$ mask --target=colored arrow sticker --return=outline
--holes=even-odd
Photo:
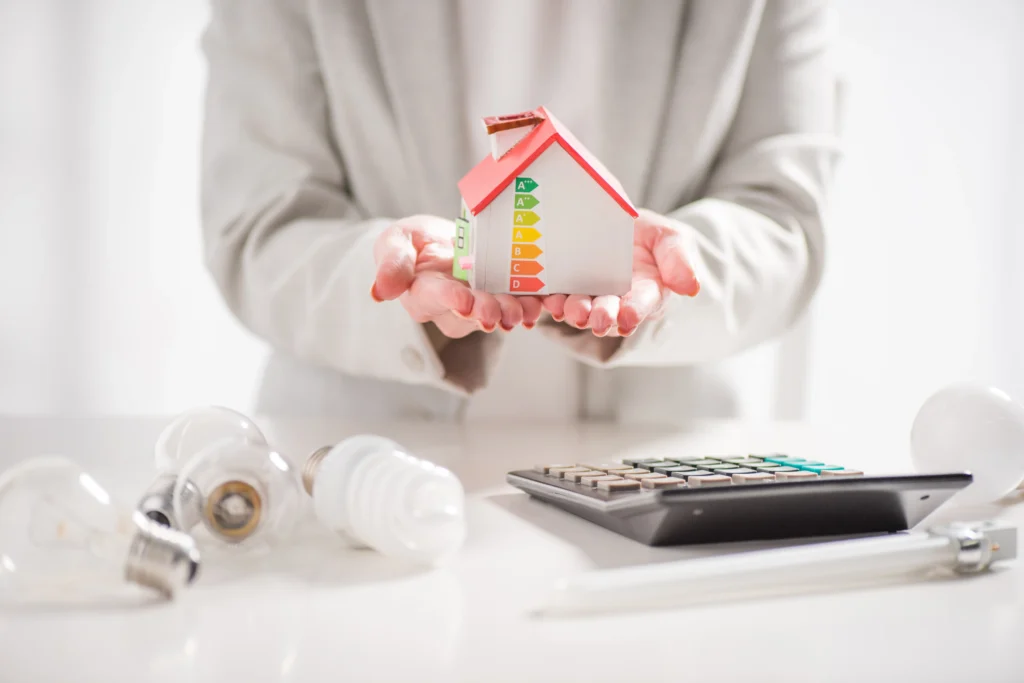
[[[513,228],[513,242],[524,242],[528,243],[537,241],[541,237],[541,233],[537,230],[533,228]]]
[[[540,278],[532,277],[510,277],[510,291],[529,292],[537,292],[546,285]]]
[[[511,273],[514,275],[536,275],[544,270],[543,266],[540,262],[531,260],[513,260],[511,263]]]
[[[541,255],[543,252],[538,246],[531,244],[512,244],[512,258],[534,259]]]
[[[514,211],[514,223],[516,226],[523,225],[529,226],[537,223],[540,219],[539,215],[532,211]]]
[[[528,194],[515,194],[515,209],[531,209],[538,205],[541,202],[535,196]]]
[[[539,186],[533,179],[526,177],[519,177],[516,181],[516,192],[530,193]]]

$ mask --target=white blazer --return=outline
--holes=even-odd
[[[838,157],[835,75],[829,49],[825,3],[816,0],[674,1],[422,0],[311,0],[215,0],[203,43],[209,69],[202,160],[202,218],[207,264],[231,312],[273,348],[257,408],[268,412],[402,418],[461,419],[473,415],[547,419],[603,418],[679,421],[707,403],[727,413],[730,393],[705,372],[715,363],[782,335],[804,314],[822,276],[827,195]],[[662,214],[686,235],[702,290],[696,298],[672,297],[664,319],[647,322],[629,339],[602,339],[544,318],[535,330],[482,333],[447,341],[410,319],[398,302],[376,303],[368,295],[375,271],[371,248],[379,233],[397,218],[424,213],[453,218],[458,210],[457,180],[488,152],[480,117],[535,108],[543,103],[616,175],[636,205]]]

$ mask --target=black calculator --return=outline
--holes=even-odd
[[[530,495],[646,545],[657,546],[889,533],[911,529],[973,481],[970,472],[926,474],[873,475],[848,467],[780,454],[711,456],[670,459],[629,459],[607,464],[546,464],[506,474],[508,483]]]

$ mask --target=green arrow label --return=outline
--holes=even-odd
[[[530,226],[536,224],[540,219],[539,215],[532,211],[514,211],[514,224],[519,225]]]
[[[538,185],[533,179],[526,177],[520,177],[516,179],[516,192],[529,193],[538,187]]]
[[[515,209],[531,209],[539,204],[539,200],[531,194],[515,194]]]

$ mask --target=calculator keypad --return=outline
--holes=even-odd
[[[577,484],[583,487],[608,492],[633,491],[651,491],[682,488],[706,488],[724,486],[769,484],[779,482],[795,482],[816,480],[820,478],[845,478],[863,476],[862,471],[824,462],[781,455],[741,455],[743,456],[697,457],[673,459],[625,459],[620,463],[588,464],[543,464],[535,466],[535,470],[549,477]]]

